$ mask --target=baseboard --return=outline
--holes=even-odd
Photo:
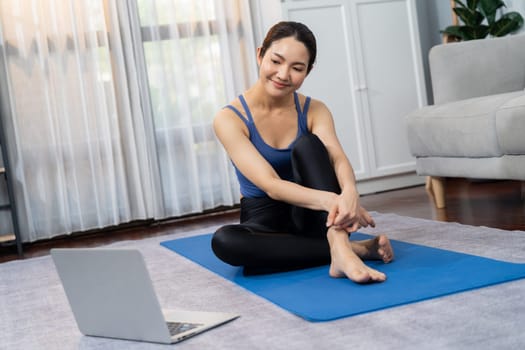
[[[362,180],[357,181],[357,187],[360,194],[369,194],[391,190],[415,186],[424,184],[426,177],[424,176],[419,176],[415,173],[404,173],[406,174],[395,175],[384,177]]]

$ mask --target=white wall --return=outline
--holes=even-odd
[[[429,104],[433,104],[432,92],[428,62],[428,53],[432,47],[442,43],[442,35],[440,31],[452,24],[452,16],[449,1],[437,0],[420,0],[416,2],[418,17],[418,22],[420,33],[421,46],[427,93],[427,100]]]

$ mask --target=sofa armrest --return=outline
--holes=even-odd
[[[465,99],[522,90],[525,88],[525,35],[514,35],[501,38],[493,38],[438,45],[432,48],[429,54],[429,60],[434,100],[434,104],[438,104]]]

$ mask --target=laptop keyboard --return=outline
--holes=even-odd
[[[168,328],[170,332],[170,335],[173,336],[181,333],[198,327],[203,325],[204,324],[196,323],[175,322],[167,322]]]

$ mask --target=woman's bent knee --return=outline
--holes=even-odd
[[[219,259],[231,265],[238,266],[243,265],[242,256],[242,249],[239,245],[239,234],[245,234],[239,226],[240,225],[227,225],[218,229],[213,235],[211,243],[212,250]]]
[[[296,143],[292,151],[292,163],[294,178],[297,183],[306,187],[338,193],[340,192],[340,187],[327,150],[321,140],[314,134],[304,134]]]

